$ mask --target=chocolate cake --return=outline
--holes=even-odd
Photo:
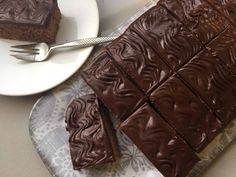
[[[192,147],[194,149],[199,152],[207,146],[211,141],[219,132],[222,128],[224,124],[207,106],[204,102],[191,92],[191,90],[175,75],[170,78],[162,85],[154,90],[150,96],[150,99],[155,108],[159,110],[163,116],[166,121],[182,135]]]
[[[98,55],[87,65],[81,71],[81,75],[119,122],[119,127],[139,148],[165,177],[186,177],[198,160],[198,156],[231,121],[236,118],[236,39],[235,20],[236,4],[234,0],[160,0],[157,4],[133,22],[121,36],[102,49]]]
[[[83,75],[87,80],[92,85],[95,92],[104,104],[109,106],[108,109],[112,112],[115,117],[119,117],[121,119],[125,118],[139,105],[145,101],[142,93],[130,80],[126,78],[124,74],[120,72],[118,68],[115,67],[109,55],[105,52],[101,53],[103,54],[97,56],[94,61],[95,61],[91,66],[91,68],[84,70]]]
[[[55,42],[57,32],[59,28],[59,23],[61,18],[61,14],[57,4],[57,0],[2,0],[0,3],[0,38],[12,39],[17,40],[37,42],[44,42],[51,43]]]
[[[145,103],[123,122],[121,123],[120,127],[130,138],[143,152],[148,158],[159,170],[165,177],[174,177],[172,176],[181,177],[185,177],[190,169],[194,166],[199,159],[192,150],[178,135],[156,112],[148,103]]]
[[[73,165],[74,169],[79,170],[93,166],[97,166],[116,161],[120,156],[114,129],[113,129],[106,109],[103,105],[97,98],[95,94],[89,94],[73,100],[69,105],[66,112],[66,119],[67,127],[66,127],[70,134],[69,142],[70,146],[70,151]]]

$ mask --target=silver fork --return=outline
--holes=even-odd
[[[80,39],[78,40],[65,43],[56,45],[51,45],[51,46],[45,43],[36,43],[32,44],[20,45],[11,46],[12,49],[13,47],[13,50],[9,50],[14,53],[12,54],[10,55],[18,59],[33,62],[40,62],[45,60],[49,58],[50,54],[54,51],[58,49],[63,49],[61,48],[68,49],[76,49],[88,47],[104,43],[109,42],[117,38],[118,37],[97,37],[95,38],[90,38]]]

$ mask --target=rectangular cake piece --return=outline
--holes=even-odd
[[[85,68],[81,71],[81,75],[88,84],[95,92],[101,100],[116,118],[122,120],[124,119],[135,110],[137,106],[141,104],[145,99],[142,92],[127,78],[123,72],[122,72],[115,66],[110,57],[104,49],[99,55],[95,57],[94,62],[91,63]]]
[[[192,92],[178,77],[174,76],[169,79],[163,84],[158,88],[150,95],[150,99],[153,104],[160,112],[171,126],[175,128],[177,132],[179,132],[186,141],[191,145],[193,149],[199,152],[205,148],[212,140],[219,133],[223,126],[222,122],[213,114],[211,110],[207,108],[203,101],[195,95]]]
[[[189,172],[199,159],[193,151],[163,119],[146,103],[138,109],[130,116],[120,125],[121,130],[129,137],[154,165],[165,177],[186,177]]]
[[[151,89],[160,84],[164,81],[172,74],[172,70],[169,68],[165,62],[163,62],[159,55],[138,35],[134,32],[132,30],[128,29],[124,34],[107,46],[107,50],[108,50],[110,55],[118,64],[138,86],[142,89],[144,93],[148,93]]]
[[[59,28],[59,23],[61,18],[61,14],[57,4],[57,0],[29,0],[31,1],[24,0],[18,1],[20,0],[2,0],[0,3],[0,38],[12,39],[17,40],[37,42],[44,42],[51,43],[55,42],[57,32]]]
[[[113,128],[107,113],[106,109],[103,105],[97,98],[95,94],[90,94],[78,98],[73,100],[69,105],[67,109],[65,114],[66,118],[67,127],[66,127],[70,134],[69,142],[70,146],[70,150],[72,161],[73,166],[75,170],[79,170],[90,167],[102,165],[108,163],[113,162],[119,158],[119,151],[117,141],[115,135],[115,131]]]
[[[210,106],[219,117],[224,124],[228,123],[236,117],[236,78],[232,74],[227,67],[223,65],[221,61],[217,56],[213,56],[211,53],[206,50],[204,50],[193,58],[190,63],[185,66],[178,72],[187,84],[191,86],[191,87],[195,92],[198,95]]]
[[[203,47],[201,43],[188,29],[184,27],[182,23],[180,22],[170,13],[163,7],[159,5],[152,8],[133,23],[130,27],[133,31],[137,32],[160,56],[164,61],[169,64],[170,67],[176,70],[182,66],[195,54]]]
[[[194,33],[203,44],[207,44],[208,43],[215,37],[220,33],[229,25],[229,21],[225,18],[216,10],[205,0],[172,0],[174,1],[161,0],[159,3],[163,5],[166,8],[177,18],[192,32]]]

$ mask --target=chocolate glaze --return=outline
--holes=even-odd
[[[180,76],[190,85],[197,94],[201,96],[202,99],[206,101],[206,102],[220,117],[221,121],[227,123],[236,117],[236,93],[235,86],[236,80],[229,71],[222,63],[218,57],[215,57],[209,52],[205,50],[193,58],[194,59],[179,71]]]
[[[215,116],[213,114],[200,99],[189,90],[175,75],[167,81],[153,92],[150,97],[151,101],[164,117],[170,124],[172,126],[176,128],[176,129],[187,141],[197,152],[200,152],[217,134],[222,128],[222,124],[220,120]]]
[[[9,23],[29,24],[42,25],[46,24],[46,22],[53,8],[56,4],[56,0],[1,0],[0,3],[0,22]]]
[[[69,143],[70,145],[70,151],[73,165],[74,169],[78,170],[92,166],[95,166],[110,162],[114,162],[115,158],[113,154],[112,148],[108,140],[108,136],[105,129],[104,123],[104,119],[101,115],[101,109],[97,99],[95,95],[91,94],[92,95],[86,95],[72,101],[68,107],[66,113],[66,117],[67,129],[70,133]]]
[[[226,16],[222,15],[216,7],[205,0],[161,0],[157,5],[149,10],[131,24],[125,33],[101,51],[87,67],[82,70],[81,75],[109,109],[120,121],[122,129],[144,153],[153,164],[167,177],[185,177],[198,159],[190,149],[199,152],[205,148],[230,120],[236,117],[236,101],[235,39],[236,33]],[[153,105],[156,110],[152,109],[147,103],[139,108],[146,101]],[[223,0],[228,2],[232,0]]]
[[[170,76],[172,72],[170,68],[164,63],[153,49],[143,40],[137,34],[131,30],[127,30],[124,35],[123,35],[117,40],[110,44],[107,48],[110,54],[119,65],[134,81],[142,90],[146,93],[156,86],[160,84]]]
[[[213,56],[217,56],[220,60],[222,65],[224,65],[235,77],[236,75],[236,36],[234,33],[233,29],[230,27],[229,27],[207,46],[207,49],[211,52]]]
[[[200,39],[203,44],[205,44],[212,40],[215,37],[221,32],[228,26],[228,24],[227,20],[204,0],[174,0],[176,1],[170,0],[161,0],[161,4],[171,11],[175,16],[177,18],[192,32]]]
[[[189,31],[173,16],[169,13],[168,13],[166,9],[158,5],[150,10],[131,25],[131,29],[135,31],[159,54],[163,60],[165,60],[172,68],[176,70],[189,60],[190,58],[202,48],[201,44],[193,34]]]
[[[236,1],[234,0],[207,0],[209,3],[227,18],[230,20],[233,25],[235,25],[236,19]]]
[[[135,110],[138,105],[145,100],[141,91],[127,79],[123,73],[122,73],[115,67],[107,53],[104,51],[95,58],[95,62],[90,65],[86,68],[81,71],[81,75],[85,80],[93,89],[95,92],[116,118],[121,119],[121,120],[125,118],[134,110]]]
[[[191,169],[196,163],[199,159],[189,147],[176,133],[148,104],[145,104],[138,109],[120,125],[121,130],[135,143],[148,158],[165,177],[185,177]]]

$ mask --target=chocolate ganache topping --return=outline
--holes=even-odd
[[[135,86],[129,79],[125,77],[125,75],[116,68],[108,54],[105,52],[100,55],[96,56],[95,62],[93,63],[92,67],[85,68],[81,74],[82,76],[87,78],[89,82],[88,82],[90,86],[92,86],[98,96],[101,100],[108,108],[109,105],[109,110],[113,113],[114,117],[115,117],[121,120],[131,113],[133,110],[145,100],[141,91],[137,88]]]
[[[114,161],[113,153],[111,145],[108,140],[108,136],[105,129],[104,121],[101,114],[101,108],[96,96],[93,94],[89,94],[91,95],[86,95],[77,99],[73,100],[67,109],[66,114],[66,119],[67,127],[66,127],[70,134],[69,142],[70,144],[70,151],[74,168],[78,170],[91,166],[98,165],[105,163]]]
[[[121,123],[120,127],[128,136],[142,151],[148,158],[158,169],[165,177],[186,177],[188,170],[192,168],[196,164],[199,159],[198,158],[191,149],[176,133],[160,116],[160,115],[153,110],[149,104],[145,103],[123,122]]]
[[[110,53],[114,58],[114,59],[135,82],[145,93],[149,92],[152,88],[160,84],[164,81],[170,76],[172,72],[170,68],[162,61],[157,53],[140,37],[136,33],[131,30],[127,30],[125,34],[110,45],[109,44],[107,48]]]
[[[166,0],[161,0],[160,3],[163,6],[173,13],[174,16],[185,25],[186,28],[188,29],[197,36],[200,41],[205,44],[207,43],[215,37],[227,27],[229,23],[227,21],[217,10],[204,0],[180,0],[176,1]]]
[[[115,117],[119,119],[119,127],[137,146],[165,177],[182,177],[191,176],[190,172],[199,159],[194,153],[201,153],[213,140],[236,116],[236,32],[235,28],[236,12],[236,0],[160,0],[156,5],[143,14],[131,24],[121,36],[108,45],[81,71],[81,75]]]
[[[53,5],[57,2],[53,0],[0,0],[0,20],[1,22],[10,23],[33,24],[38,25],[43,25],[45,24],[50,13],[53,8]]]

